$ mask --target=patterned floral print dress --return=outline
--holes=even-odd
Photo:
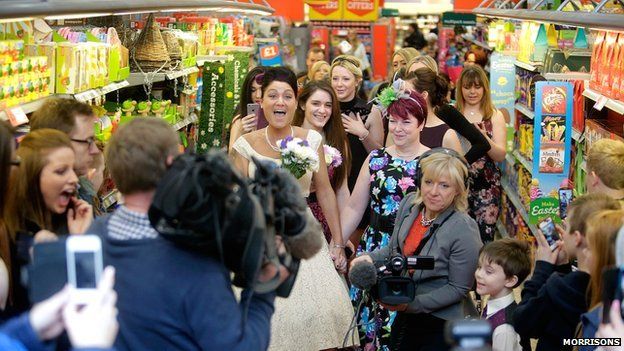
[[[486,154],[479,159],[472,163],[469,172],[470,191],[468,196],[469,208],[469,215],[476,220],[479,227],[481,237],[483,244],[493,241],[496,228],[496,222],[499,216],[501,205],[501,170],[493,160]],[[485,120],[483,124],[489,137],[492,138],[493,134],[492,120]]]
[[[385,149],[373,150],[370,155],[369,168],[371,176],[370,181],[370,200],[371,224],[366,228],[357,250],[358,254],[362,252],[370,252],[388,245],[399,204],[406,195],[416,190],[416,185],[413,178],[418,161],[416,160],[407,161],[394,157],[387,153]],[[390,350],[390,329],[395,317],[395,312],[388,311],[378,304],[366,293],[352,286],[350,292],[353,305],[360,308],[357,322],[362,325],[359,330],[362,349],[366,351],[380,350],[385,351]]]

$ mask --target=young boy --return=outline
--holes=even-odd
[[[590,278],[586,252],[587,244],[585,236],[587,219],[593,214],[603,210],[620,210],[620,203],[604,193],[592,193],[579,197],[572,202],[568,209],[567,226],[565,230],[558,226],[557,229],[563,241],[552,251],[542,234],[536,233],[538,247],[535,256],[535,268],[531,278],[524,285],[521,301],[514,313],[512,321],[515,331],[524,338],[538,339],[536,351],[552,350],[571,351],[573,346],[564,346],[562,342],[563,338],[573,338],[577,324],[579,323],[581,314],[587,311],[587,290]],[[568,263],[573,260],[577,261],[577,268],[572,270]]]
[[[606,139],[600,139],[593,144],[587,155],[587,170],[586,185],[588,193],[604,193],[619,201],[624,205],[624,143],[618,140]]]
[[[520,336],[516,333],[511,323],[512,315],[517,306],[513,293],[513,289],[521,284],[531,271],[531,253],[529,244],[515,239],[508,238],[488,243],[481,251],[475,276],[477,285],[476,292],[481,295],[490,295],[482,315],[492,326],[492,351],[522,351],[524,345],[521,346]]]

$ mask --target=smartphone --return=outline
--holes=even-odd
[[[95,235],[82,235],[80,236],[69,236],[66,242],[66,252],[67,272],[68,282],[70,286],[70,292],[71,298],[79,304],[85,304],[90,302],[95,296],[97,289],[97,285],[103,272],[102,246],[100,238]]]
[[[570,203],[573,199],[573,193],[572,189],[567,189],[561,188],[563,189],[559,189],[559,208],[560,218],[564,220],[567,216],[567,209]]]
[[[258,130],[264,128],[269,125],[264,115],[262,108],[260,104],[254,103],[250,103],[248,104],[247,105],[247,115],[253,114],[256,115],[256,130]]]
[[[560,238],[556,230],[556,228],[552,218],[547,218],[539,223],[539,228],[545,237],[552,251],[555,249]]]
[[[614,300],[622,301],[624,296],[624,270],[621,268],[611,268],[609,269],[605,269],[602,273],[603,288],[602,293],[603,310],[602,313],[602,322],[606,324],[610,323],[610,313],[611,305]],[[624,311],[621,306],[620,314],[624,317]]]

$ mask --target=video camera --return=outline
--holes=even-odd
[[[213,150],[204,155],[185,154],[177,157],[157,187],[153,202],[148,213],[150,221],[156,230],[166,239],[220,260],[234,275],[233,284],[243,288],[251,288],[260,293],[276,291],[279,297],[287,297],[292,289],[297,273],[300,260],[312,257],[319,251],[323,244],[320,225],[307,208],[307,204],[301,193],[298,182],[289,172],[277,167],[273,162],[254,160],[256,170],[253,181],[242,177],[234,168],[223,151]],[[280,284],[279,272],[267,282],[257,282],[263,264],[285,265],[291,274],[287,280]],[[284,242],[286,253],[279,253],[278,242]]]
[[[434,268],[434,256],[404,256],[399,254],[395,254],[390,257],[378,267],[367,261],[363,261],[354,265],[349,272],[349,279],[354,286],[360,289],[370,291],[374,299],[389,305],[396,305],[409,303],[413,301],[415,297],[416,289],[415,283],[408,273],[413,270],[430,270]]]

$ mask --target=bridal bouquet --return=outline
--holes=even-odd
[[[328,145],[324,145],[323,147],[325,156],[325,161],[327,165],[332,167],[335,168],[339,167],[342,163],[343,161],[342,156],[339,150],[333,147]]]
[[[318,153],[310,147],[308,142],[299,138],[294,138],[290,136],[279,141],[278,144],[280,148],[282,167],[286,169],[298,179],[300,178],[309,171],[318,171],[319,165]]]

